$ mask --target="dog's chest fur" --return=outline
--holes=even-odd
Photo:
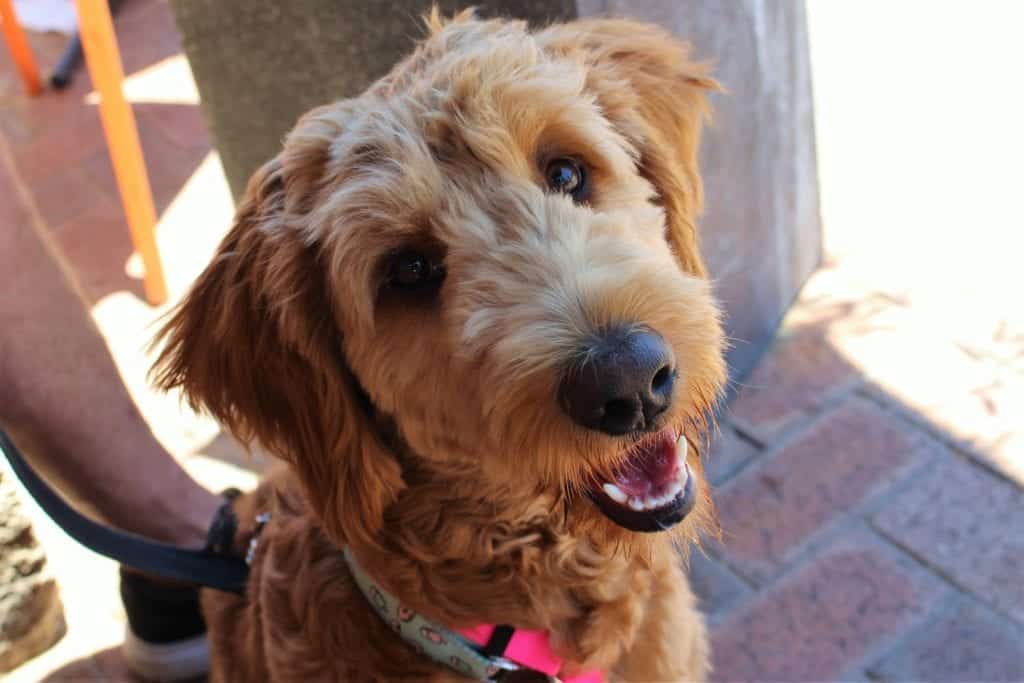
[[[415,552],[446,539],[453,559],[441,561],[433,573],[423,570],[407,555],[389,555],[367,565],[368,571],[411,608],[451,627],[496,622],[549,630],[553,647],[568,661],[578,662],[581,669],[612,670],[634,642],[658,574],[670,570],[658,552],[643,559],[600,553],[594,548],[535,526],[524,534],[497,520],[463,515],[455,503],[452,512],[433,534],[418,534],[415,525],[396,535],[397,543],[414,536],[420,543],[406,550]],[[270,509],[274,516],[260,536],[246,598],[210,591],[204,593],[203,604],[212,639],[213,681],[254,680],[465,680],[413,651],[370,606],[355,584],[340,552],[308,514],[288,473],[273,475],[254,493],[238,501],[239,546],[247,544],[255,514]],[[475,539],[475,552],[461,545],[465,539]]]

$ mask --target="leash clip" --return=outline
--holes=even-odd
[[[488,658],[493,666],[500,669],[488,679],[491,683],[562,683],[558,676],[548,675],[521,665],[504,657],[498,656],[492,656]]]
[[[249,542],[245,558],[245,564],[251,566],[253,560],[255,556],[258,545],[259,537],[264,527],[271,520],[271,514],[268,512],[262,512],[255,517],[255,526],[252,537]]]

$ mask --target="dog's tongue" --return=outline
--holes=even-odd
[[[679,476],[679,465],[676,446],[676,440],[670,432],[666,431],[658,435],[657,440],[648,444],[633,453],[621,472],[617,473],[615,482],[621,490],[630,496],[641,500],[668,488]]]

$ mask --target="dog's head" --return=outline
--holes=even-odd
[[[564,518],[646,531],[670,528],[689,514],[688,528],[711,512],[694,445],[724,380],[719,317],[698,251],[695,224],[702,196],[696,161],[705,90],[715,85],[681,46],[655,27],[624,21],[577,22],[530,33],[521,22],[480,21],[466,13],[447,23],[431,18],[430,34],[410,57],[361,97],[318,108],[301,119],[278,156],[253,176],[231,233],[166,328],[158,379],[164,388],[178,386],[245,439],[254,439],[292,463],[325,529],[344,542],[370,541],[380,529],[387,510],[420,481],[450,481],[452,493],[490,501],[543,500],[567,511]]]

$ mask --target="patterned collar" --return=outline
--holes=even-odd
[[[603,683],[605,677],[599,672],[590,672],[563,679],[556,676],[563,662],[550,650],[546,632],[521,630],[505,626],[486,625],[455,631],[427,619],[403,605],[364,572],[349,549],[345,547],[344,556],[348,567],[360,590],[373,608],[405,641],[419,653],[469,678],[487,683],[501,683],[513,680],[542,680],[551,683]],[[523,678],[524,674],[534,674],[529,679]]]

